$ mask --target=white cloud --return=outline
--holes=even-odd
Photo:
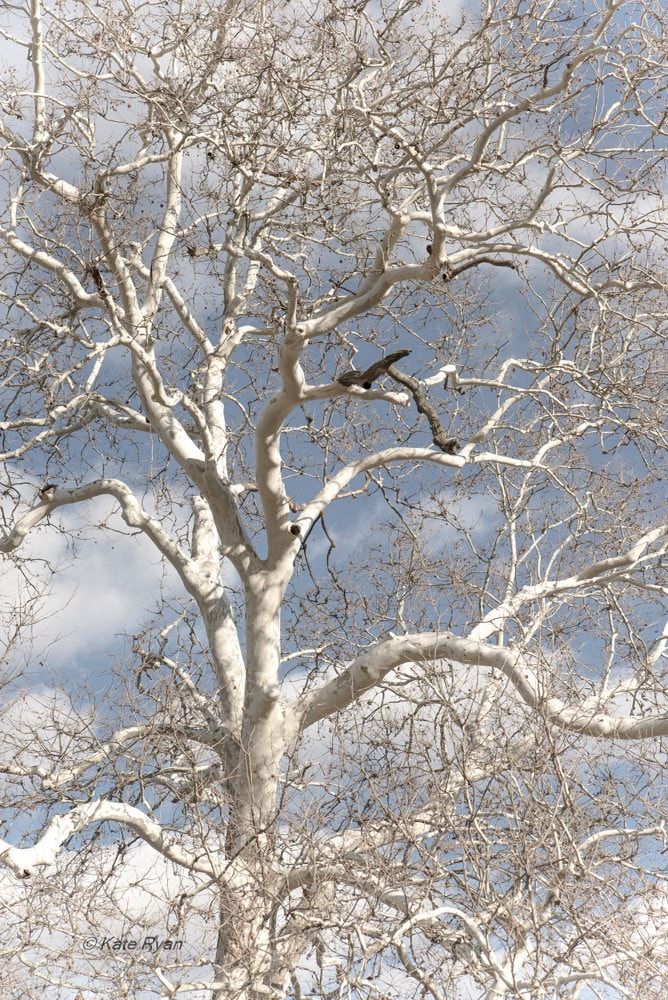
[[[50,646],[50,658],[60,661],[85,656],[89,658],[109,648],[116,635],[136,629],[155,606],[161,590],[171,592],[178,583],[175,572],[143,534],[130,534],[117,513],[111,513],[114,503],[104,497],[85,506],[88,523],[103,522],[113,533],[97,531],[77,540],[74,552],[70,542],[82,529],[82,512],[80,508],[62,511],[60,519],[64,532],[59,531],[53,526],[44,526],[31,533],[19,551],[20,558],[38,558],[37,571],[44,577],[46,563],[56,571],[49,577],[47,595],[41,603],[40,619],[32,631],[34,641],[41,647]],[[26,584],[17,564],[9,562],[0,582],[0,607],[6,611],[26,594]]]

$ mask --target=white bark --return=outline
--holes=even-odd
[[[100,869],[95,898],[104,899],[108,840],[135,836],[183,880],[169,912],[180,923],[205,911],[209,938],[197,957],[143,971],[129,959],[101,996],[198,993],[222,1000],[309,995],[379,997],[384,975],[402,972],[388,991],[444,999],[472,981],[485,1000],[571,994],[603,983],[614,998],[641,995],[668,973],[638,912],[654,898],[665,828],[651,780],[668,727],[664,572],[668,529],[659,512],[665,390],[660,351],[665,317],[659,155],[666,128],[660,14],[648,0],[587,5],[481,0],[460,27],[417,0],[367,7],[329,4],[287,11],[233,0],[222,6],[75,2],[66,10],[33,0],[0,28],[5,43],[28,58],[26,80],[3,77],[1,246],[0,455],[4,487],[0,551],[28,588],[7,612],[8,717],[0,760],[7,827],[0,862],[29,883],[34,929],[54,926],[59,905],[81,939],[78,872]],[[96,714],[83,707],[83,680],[30,716],[30,682],[40,657],[21,650],[46,580],[58,590],[57,567],[37,561],[61,532],[78,558],[77,533],[101,496],[177,575],[179,596],[156,587],[145,627],[131,622],[121,681],[110,679]],[[398,347],[408,347],[404,385],[419,385],[457,446],[436,447],[412,396],[386,374],[367,387],[338,381],[347,369],[361,371]],[[32,976],[25,997],[80,989],[76,943],[56,961],[22,947],[20,958]],[[43,911],[41,886],[57,900]]]

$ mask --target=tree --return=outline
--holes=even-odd
[[[286,997],[664,997],[668,978],[661,944],[659,738],[667,735],[665,581],[661,573],[668,531],[659,514],[666,389],[661,363],[665,300],[660,200],[667,100],[662,50],[664,12],[649,0],[490,0],[461,6],[402,2],[268,5],[261,2],[33,0],[7,8],[2,115],[2,451],[7,574],[22,574],[24,602],[13,614],[2,765],[7,838],[0,848],[11,988],[26,996]],[[93,541],[115,538],[124,533],[165,568],[164,583],[146,598],[146,621],[110,653],[87,687],[64,663],[56,683],[20,646],[20,634],[56,577],[48,542],[62,531],[75,561]],[[155,928],[156,951],[140,943]]]

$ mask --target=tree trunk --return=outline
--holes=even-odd
[[[230,984],[213,992],[214,1000],[232,996],[248,1000],[265,996],[272,962],[271,931],[276,903],[276,879],[274,874],[272,829],[276,820],[276,802],[280,761],[291,735],[278,689],[278,675],[280,660],[280,606],[285,588],[275,574],[264,572],[253,577],[247,591],[246,648],[246,686],[238,767],[230,783],[231,807],[227,840],[229,857],[244,860],[248,869],[247,883],[238,891],[223,890],[216,956],[216,979]]]

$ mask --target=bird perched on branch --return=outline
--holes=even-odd
[[[51,502],[54,496],[56,488],[56,484],[51,483],[47,483],[39,489],[39,494],[41,499],[47,502]]]
[[[398,361],[410,354],[410,350],[401,350],[385,356],[375,362],[365,370],[361,372],[354,370],[348,371],[337,377],[336,381],[343,386],[360,386],[365,389],[369,389],[374,381],[386,373],[390,367]]]

